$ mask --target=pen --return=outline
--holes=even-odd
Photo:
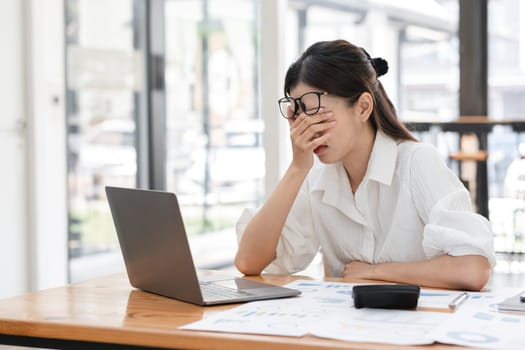
[[[464,292],[454,298],[448,305],[451,310],[454,310],[462,304],[468,297],[468,293]]]

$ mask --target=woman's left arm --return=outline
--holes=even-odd
[[[471,255],[457,256],[443,255],[426,260],[414,262],[398,262],[373,264],[357,261],[353,261],[345,265],[343,276],[346,279],[366,279],[386,281],[407,284],[414,284],[428,287],[479,291],[484,287],[490,278],[491,268],[488,259],[479,255]]]
[[[481,290],[490,279],[491,269],[496,265],[493,243],[493,236],[489,221],[472,210],[470,195],[454,173],[448,168],[435,148],[426,144],[418,144],[411,154],[407,164],[410,170],[408,182],[413,203],[424,226],[422,233],[422,247],[426,258],[419,261],[387,262],[371,265],[360,261],[349,262],[345,267],[344,278],[365,278],[420,285],[429,287],[472,290]]]

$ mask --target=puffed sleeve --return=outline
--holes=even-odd
[[[429,258],[445,254],[453,256],[474,255],[480,255],[487,258],[492,268],[496,263],[493,245],[493,234],[488,220],[482,216],[473,212],[469,194],[458,178],[446,165],[435,148],[430,145],[422,145],[415,150],[412,156],[410,168],[411,169],[410,180],[412,195],[420,216],[425,224],[423,242],[424,253]]]
[[[319,242],[315,232],[311,212],[311,207],[306,188],[303,186],[296,199],[293,205],[283,228],[276,250],[276,258],[265,268],[264,272],[268,273],[287,274],[295,273],[304,270],[312,261],[319,249]],[[238,221],[236,227],[237,237],[239,242],[249,222],[256,212],[254,209],[245,209]]]

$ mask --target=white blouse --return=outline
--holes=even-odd
[[[493,247],[493,236],[488,220],[472,211],[470,195],[455,174],[448,168],[434,147],[425,143],[406,141],[398,143],[381,132],[377,132],[375,141],[365,176],[354,196],[342,162],[327,165],[318,164],[311,169],[290,211],[278,243],[275,260],[264,270],[269,273],[295,273],[307,268],[320,248],[329,273],[335,277],[342,277],[345,264],[351,261],[374,263],[419,261],[446,254],[454,256],[471,255],[481,255],[488,259],[492,268],[496,265]],[[245,209],[236,226],[239,241],[246,226],[255,213],[255,209]]]

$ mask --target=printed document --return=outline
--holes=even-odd
[[[482,348],[503,349],[522,349],[525,342],[525,314],[509,314],[498,312],[496,304],[518,291],[514,289],[501,289],[497,293],[477,292],[468,292],[468,299],[454,312],[448,309],[448,305],[460,292],[456,291],[421,289],[417,310],[356,309],[353,305],[352,293],[353,283],[298,280],[285,286],[301,290],[302,294],[298,297],[246,303],[228,310],[215,313],[198,321],[181,327],[180,329],[299,337],[309,334],[318,337],[348,341],[383,343],[405,345],[422,345],[437,342]]]

